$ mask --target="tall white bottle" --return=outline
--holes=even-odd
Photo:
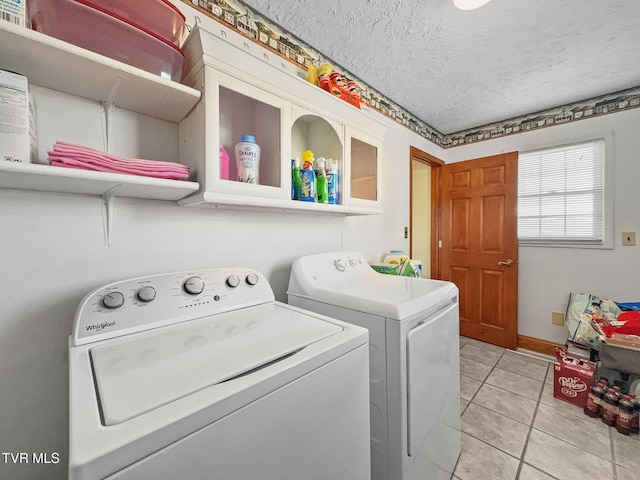
[[[237,181],[245,183],[259,184],[260,147],[256,143],[255,137],[251,135],[242,135],[241,140],[235,147],[235,152],[237,172]]]

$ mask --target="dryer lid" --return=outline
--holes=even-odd
[[[457,288],[453,283],[444,281],[414,278],[382,274],[373,270],[358,252],[336,252],[301,257],[293,262],[288,294],[305,298],[345,308],[396,320],[403,320],[414,315],[436,310],[444,304],[451,302],[458,292]]]
[[[105,342],[90,349],[91,362],[104,425],[116,425],[203,389],[208,388],[273,364],[311,344],[342,331],[342,326],[293,310],[275,302],[221,314]]]

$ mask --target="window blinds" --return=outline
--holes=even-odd
[[[519,155],[518,172],[518,236],[521,241],[541,242],[602,243],[604,239],[604,139],[524,153]]]

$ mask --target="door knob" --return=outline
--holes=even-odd
[[[506,261],[502,261],[498,262],[498,265],[505,266],[509,266],[513,264],[514,262],[514,260],[513,259],[509,259]]]

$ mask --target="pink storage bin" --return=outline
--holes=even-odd
[[[186,35],[187,30],[184,15],[171,3],[167,0],[75,0],[100,10],[128,23],[135,25],[150,34],[158,36],[180,48]]]
[[[181,81],[185,64],[185,58],[179,48],[130,24],[101,11],[73,0],[30,0],[27,4],[29,23],[32,29],[108,57],[175,81]]]

